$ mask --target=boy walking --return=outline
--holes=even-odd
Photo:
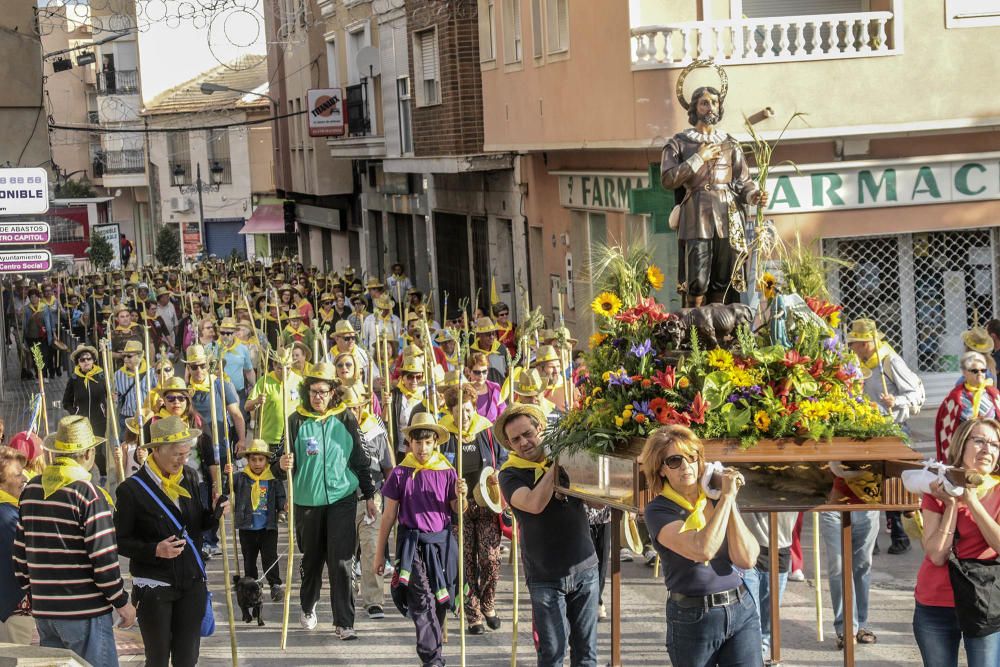
[[[383,487],[384,510],[372,567],[380,577],[385,569],[383,554],[391,529],[398,519],[396,554],[397,562],[391,593],[398,609],[414,621],[417,642],[416,651],[424,667],[445,666],[442,650],[444,618],[448,610],[454,608],[458,569],[457,542],[451,530],[451,515],[467,509],[467,486],[437,448],[448,439],[448,433],[427,413],[418,413],[403,431],[410,452],[390,474]]]

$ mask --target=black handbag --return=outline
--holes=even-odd
[[[960,628],[964,636],[978,638],[1000,631],[1000,560],[959,559],[955,552],[954,545],[958,540],[957,530],[952,550],[949,554],[948,569],[954,596],[955,610]]]

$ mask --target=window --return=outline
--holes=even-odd
[[[229,132],[228,128],[221,128],[208,130],[206,140],[208,158],[210,173],[217,165],[223,169],[220,183],[225,184],[232,184],[232,173],[230,155],[230,151]]]
[[[490,62],[495,61],[496,57],[495,12],[495,0],[478,0],[478,7],[479,29],[479,40],[480,62]]]
[[[548,53],[558,53],[567,51],[569,46],[568,5],[568,0],[547,0],[546,14],[547,22],[547,35]]]
[[[959,28],[993,26],[1000,26],[1000,0],[946,0],[946,28]]]
[[[410,81],[408,76],[401,76],[397,78],[397,92],[399,107],[400,125],[399,125],[401,153],[405,155],[413,152],[412,124],[411,115],[411,98]]]
[[[542,8],[541,6],[542,0],[531,0],[533,55],[536,58],[542,58],[544,53],[542,23]]]
[[[414,33],[414,68],[417,79],[416,98],[417,106],[428,106],[440,103],[440,80],[436,28],[430,28]]]
[[[339,73],[337,65],[338,60],[336,50],[336,41],[332,38],[326,39],[326,52],[328,75],[328,83],[329,87],[334,88],[339,87]]]
[[[167,134],[168,161],[169,171],[168,178],[172,178],[178,167],[183,168],[183,176],[180,180],[181,183],[190,184],[194,182],[194,174],[191,167],[190,154],[189,134],[186,132],[172,132]]]
[[[505,63],[518,63],[522,61],[522,39],[520,9],[520,0],[504,0],[502,17],[503,21],[504,49]]]

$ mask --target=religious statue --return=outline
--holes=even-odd
[[[661,163],[661,181],[664,188],[675,190],[676,211],[671,214],[671,227],[676,219],[678,238],[678,290],[684,295],[687,307],[697,307],[707,303],[733,302],[739,298],[731,286],[737,251],[746,249],[746,208],[751,205],[766,205],[767,197],[750,177],[749,169],[738,140],[716,128],[722,119],[728,83],[724,70],[710,61],[697,61],[684,70],[677,84],[677,96],[693,127],[674,135],[663,148]],[[697,88],[688,103],[683,94],[683,79],[693,68],[712,66],[721,78],[721,89],[705,86]]]

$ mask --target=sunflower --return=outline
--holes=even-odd
[[[601,315],[609,319],[614,317],[621,309],[622,303],[619,297],[613,293],[609,292],[603,292],[594,299],[591,305],[592,311],[596,314]]]
[[[600,332],[596,332],[589,337],[589,344],[590,350],[600,346],[604,341],[607,337],[607,335]]]
[[[761,432],[766,432],[770,425],[771,420],[768,414],[765,411],[761,410],[754,415],[754,424]]]
[[[723,371],[732,370],[734,360],[732,354],[728,351],[722,348],[716,348],[708,352],[707,361],[708,365]]]
[[[650,265],[646,272],[647,279],[654,290],[659,290],[662,288],[665,281],[665,277],[661,270],[656,265]]]
[[[772,299],[776,293],[777,281],[776,277],[771,272],[765,272],[760,279],[758,283],[758,288],[763,294],[765,298]]]
[[[836,329],[840,326],[841,311],[836,310],[827,315],[827,321],[831,328]]]

